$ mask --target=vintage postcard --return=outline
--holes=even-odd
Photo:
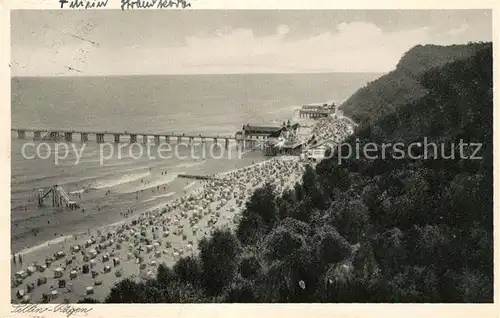
[[[439,7],[401,7],[360,2],[358,7],[327,7],[325,3],[277,4],[250,3],[218,5],[196,0],[53,0],[12,2],[2,7],[3,69],[5,155],[4,223],[5,281],[11,288],[4,298],[10,305],[5,316],[20,317],[218,315],[242,315],[238,308],[251,315],[361,316],[375,314],[387,317],[396,309],[403,315],[453,315],[471,314],[481,316],[494,315],[494,226],[493,131],[494,115],[493,70],[496,11],[493,2]],[[389,307],[371,310],[363,304],[407,304],[412,307]],[[483,304],[463,309],[442,304]],[[164,304],[160,307],[118,304]],[[209,307],[191,307],[186,304],[213,304]],[[243,306],[214,306],[229,303]]]

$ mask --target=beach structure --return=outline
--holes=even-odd
[[[52,201],[52,207],[64,207],[72,209],[78,209],[79,205],[73,200],[69,196],[61,186],[55,185],[53,187],[46,189],[38,189],[38,205],[43,206],[45,198],[51,195]]]
[[[253,125],[247,124],[242,127],[242,130],[237,132],[236,135],[239,141],[239,144],[244,148],[251,148],[260,147],[268,139],[270,135],[277,132],[283,128],[280,126],[263,126]]]
[[[27,138],[28,133],[32,134],[33,140],[38,141],[47,140],[57,142],[61,141],[70,142],[74,141],[74,135],[80,135],[80,142],[85,143],[89,141],[89,136],[94,136],[97,143],[111,142],[118,143],[124,142],[133,143],[138,143],[142,135],[142,143],[148,143],[152,140],[155,144],[159,144],[163,141],[165,143],[174,143],[175,140],[178,143],[186,142],[193,143],[197,141],[203,144],[211,140],[214,144],[222,143],[223,147],[229,148],[231,142],[235,142],[241,145],[245,141],[238,132],[235,136],[212,135],[185,133],[157,133],[135,132],[91,131],[63,130],[28,128],[11,128],[11,132],[17,133],[18,139],[23,139]],[[247,140],[249,144],[253,141]]]
[[[313,141],[303,148],[302,153],[303,158],[317,162],[322,160],[327,157],[329,151],[330,151],[335,147],[335,143],[328,140],[324,140],[320,141],[313,140]]]
[[[292,124],[288,121],[278,130],[270,134],[265,141],[263,149],[265,154],[269,156],[274,156],[279,154],[296,155],[300,155],[302,146],[304,142],[299,138],[298,133],[300,126],[298,123]]]
[[[322,118],[330,116],[330,115],[335,113],[336,109],[336,107],[334,103],[330,104],[332,105],[325,104],[321,105],[303,105],[301,109],[299,109],[299,117],[302,118]]]

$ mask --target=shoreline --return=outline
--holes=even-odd
[[[82,193],[69,195],[75,197],[80,207],[74,210],[54,208],[48,201],[46,206],[41,208],[37,206],[35,188],[45,187],[57,181],[50,181],[45,184],[27,185],[21,184],[22,190],[16,192],[16,200],[11,199],[11,253],[23,253],[28,250],[63,236],[70,236],[76,233],[122,220],[126,216],[130,216],[152,208],[159,204],[168,202],[190,191],[190,188],[184,189],[187,184],[185,179],[177,178],[178,174],[185,173],[208,175],[231,169],[249,165],[253,160],[260,161],[263,157],[260,153],[245,153],[242,157],[228,158],[208,158],[204,160],[182,160],[164,161],[158,160],[151,162],[138,161],[132,172],[128,172],[123,168],[109,170],[105,168],[104,172],[110,177],[100,179],[99,183],[119,184],[115,187],[102,187],[92,190],[86,190]],[[74,180],[62,185],[68,193],[95,186],[96,181],[84,181]],[[147,172],[148,177],[134,177],[134,181],[125,181],[130,176]],[[79,170],[78,175],[86,175]],[[168,175],[162,174],[168,170]]]
[[[48,288],[46,292],[57,290],[57,279],[46,272],[58,267],[64,268],[64,273],[68,274],[65,268],[72,267],[71,275],[79,275],[76,279],[72,276],[65,280],[72,284],[72,292],[65,293],[63,297],[73,302],[83,299],[85,288],[96,288],[89,297],[103,301],[114,284],[123,278],[132,276],[147,277],[154,275],[157,264],[164,263],[169,267],[184,253],[197,251],[197,243],[202,237],[209,236],[209,232],[217,227],[235,225],[246,201],[252,195],[254,190],[266,182],[272,182],[280,192],[287,187],[292,187],[302,175],[302,167],[298,158],[273,157],[239,168],[216,173],[217,180],[206,182],[201,182],[189,188],[191,191],[165,204],[161,204],[154,209],[147,209],[123,220],[92,229],[92,231],[55,239],[50,245],[46,242],[38,248],[33,247],[23,254],[23,264],[30,264],[38,269],[46,258],[61,252],[72,257],[56,260],[42,272],[34,271],[18,286],[11,286],[11,299],[15,303],[17,290],[27,288],[26,280],[44,277],[49,281],[46,285],[37,286],[29,293],[35,302],[41,302],[42,290]],[[89,262],[70,250],[76,245],[82,246],[82,252],[92,248],[91,253],[100,246],[105,248],[94,255],[94,267],[105,267],[106,259],[116,257],[120,259],[122,265],[118,265],[110,270],[122,271],[119,277],[109,273],[110,268],[101,270],[95,279],[89,275],[82,275],[82,267]],[[27,271],[29,266],[23,266],[19,262],[11,264],[12,276],[21,269]],[[133,250],[149,261],[145,263],[135,263],[136,258],[130,255]],[[134,240],[134,244],[130,243],[127,250],[116,242],[124,242]],[[95,266],[95,260],[106,254],[112,255],[105,258]],[[136,247],[146,245],[146,253],[140,248],[141,252],[137,252]],[[142,239],[152,244],[155,240],[154,249]],[[157,234],[163,227],[163,236]],[[134,234],[116,234],[129,231]],[[147,238],[139,237],[139,233],[144,234]],[[186,228],[190,228],[189,232],[184,232]],[[89,239],[95,242],[89,245]]]
[[[170,198],[168,201],[160,203],[152,207],[147,208],[145,207],[139,211],[136,212],[131,216],[121,220],[98,226],[94,229],[100,230],[115,227],[138,218],[143,214],[153,210],[159,209],[175,199],[177,193],[177,197],[179,197],[179,192],[170,192],[162,196],[166,198]],[[57,244],[67,240],[72,239],[87,232],[83,231],[79,231],[45,241],[39,244],[24,248],[20,251],[15,253],[16,257],[18,255],[24,256],[32,252],[46,248],[53,244]],[[225,171],[209,174],[214,176],[221,177],[229,174],[249,167],[256,166],[270,159],[262,158],[263,160],[259,162],[247,165],[243,167],[237,168],[227,171]],[[200,181],[192,181],[187,186],[182,189],[186,192],[181,193],[180,197],[188,196],[193,192],[197,190],[196,184]],[[171,181],[178,180],[178,172],[176,175]],[[147,203],[151,198],[143,202]]]

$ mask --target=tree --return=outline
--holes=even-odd
[[[279,219],[279,215],[275,193],[274,186],[267,182],[263,187],[257,189],[246,204],[246,206],[241,215],[241,219],[237,231],[237,237],[244,245],[253,243],[261,236],[265,235]]]
[[[181,280],[179,281],[190,283],[196,285],[201,281],[203,274],[202,269],[202,265],[200,261],[197,257],[193,256],[186,256],[188,257],[183,257],[178,260],[173,267],[174,274]]]
[[[88,297],[84,297],[84,298],[78,301],[78,303],[100,303],[100,302],[93,298]]]
[[[229,229],[216,229],[210,239],[204,238],[199,242],[200,255],[203,271],[203,284],[209,296],[219,296],[223,289],[233,278],[238,265],[238,259],[241,249],[238,239],[233,235]]]
[[[279,226],[272,231],[266,238],[265,244],[267,259],[272,260],[283,260],[289,257],[296,251],[305,244],[305,239],[303,236],[296,233],[288,229],[283,226]]]
[[[239,272],[243,278],[247,279],[252,280],[256,279],[260,275],[262,271],[262,267],[257,256],[252,253],[247,255],[243,256],[241,262],[239,266]]]
[[[254,282],[244,279],[238,276],[225,290],[222,297],[222,302],[237,303],[248,303],[257,302],[258,300],[257,296],[254,289]]]
[[[336,263],[346,259],[351,255],[351,249],[350,245],[345,238],[338,233],[335,228],[328,226],[324,226],[317,230],[317,233],[314,238],[314,246],[316,246],[316,250],[317,256],[323,266],[326,266],[327,264]]]
[[[106,297],[105,302],[108,303],[139,303],[143,302],[142,295],[142,286],[131,279],[127,278],[122,280],[113,286],[111,290],[109,295]]]
[[[164,286],[168,286],[170,282],[176,279],[177,279],[176,275],[174,271],[164,264],[160,264],[158,267],[157,274],[157,280],[160,284]]]

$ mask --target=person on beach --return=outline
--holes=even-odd
[[[18,256],[19,263],[22,267],[22,257],[19,253]]]
[[[17,255],[13,254],[13,262],[15,266],[16,264],[16,256]]]

